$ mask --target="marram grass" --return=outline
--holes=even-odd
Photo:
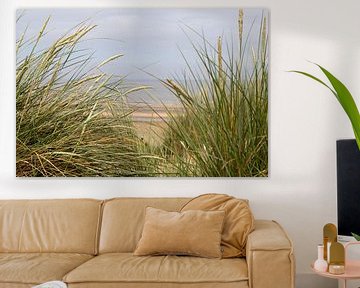
[[[188,73],[184,73],[182,81],[168,80],[163,82],[180,101],[183,111],[182,116],[174,115],[168,110],[171,120],[167,122],[167,126],[164,135],[162,154],[166,159],[173,175],[182,176],[223,177],[259,177],[268,175],[268,41],[265,16],[262,20],[257,47],[250,47],[246,36],[243,40],[243,10],[239,11],[239,40],[240,46],[237,53],[228,47],[228,53],[224,58],[222,41],[219,37],[216,48],[209,44],[202,35],[197,35],[202,38],[202,46],[193,45],[202,67],[197,70],[188,63]],[[252,54],[252,60],[247,63],[248,56]]]
[[[37,36],[27,40],[24,33],[17,41],[16,96],[16,176],[141,176],[147,173],[147,168],[144,161],[148,156],[139,153],[138,140],[129,116],[131,112],[127,106],[122,86],[123,79],[102,73],[101,67],[110,61],[114,61],[122,55],[116,55],[104,61],[92,69],[88,68],[91,56],[78,48],[79,41],[92,30],[94,26],[81,25],[69,34],[60,38],[50,46],[44,49],[39,49],[39,44],[45,35],[48,19]],[[23,57],[19,56],[28,53]]]

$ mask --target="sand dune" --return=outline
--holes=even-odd
[[[180,115],[184,109],[178,104],[167,104],[165,108],[163,104],[157,104],[135,103],[130,103],[129,105],[132,110],[135,110],[132,114],[133,120],[136,122],[149,122],[156,121],[154,122],[165,121],[170,118],[169,113],[173,115]]]

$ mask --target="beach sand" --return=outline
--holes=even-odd
[[[136,121],[135,123],[134,121],[135,128],[138,135],[138,136],[142,138],[144,142],[148,143],[150,145],[156,146],[161,145],[164,132],[164,128],[166,128],[166,123],[162,121],[160,122],[152,122]]]
[[[168,113],[170,113],[174,116],[182,114],[182,108],[177,104],[167,104],[165,108],[162,104],[156,105],[148,105],[144,103],[131,103],[129,107],[135,111],[132,114],[133,119],[135,127],[139,137],[140,137],[147,143],[151,145],[160,145],[163,137],[164,131],[166,127],[166,123],[165,122],[171,119]]]

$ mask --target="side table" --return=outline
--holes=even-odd
[[[345,249],[345,272],[346,273],[337,275],[327,272],[322,272],[315,270],[313,264],[311,266],[312,270],[317,274],[323,277],[331,278],[336,279],[343,282],[343,288],[347,288],[347,281],[350,280],[360,279],[360,260],[348,260],[347,257],[347,249],[349,246],[356,245],[360,245],[360,242],[349,242],[344,245]]]

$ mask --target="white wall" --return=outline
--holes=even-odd
[[[208,192],[226,193],[250,199],[256,218],[276,219],[286,228],[294,242],[297,261],[298,287],[326,287],[334,286],[333,282],[326,286],[319,277],[312,275],[308,265],[316,257],[316,246],[321,240],[322,226],[328,222],[336,222],[336,188],[335,139],[352,137],[350,125],[338,104],[328,91],[313,82],[298,75],[285,72],[292,69],[300,69],[314,72],[317,70],[305,60],[321,63],[346,83],[354,95],[360,96],[360,38],[359,34],[360,20],[359,14],[360,2],[356,0],[339,1],[317,0],[268,0],[217,1],[213,0],[200,1],[182,0],[171,1],[69,0],[56,1],[36,0],[3,0],[0,7],[0,31],[1,37],[0,70],[0,198],[52,198],[83,197],[105,198],[117,196],[192,196]],[[65,179],[15,179],[15,50],[15,9],[27,7],[55,7],[160,6],[170,6],[242,6],[246,7],[259,6],[270,8],[271,14],[271,55],[270,142],[270,177],[266,179]]]

